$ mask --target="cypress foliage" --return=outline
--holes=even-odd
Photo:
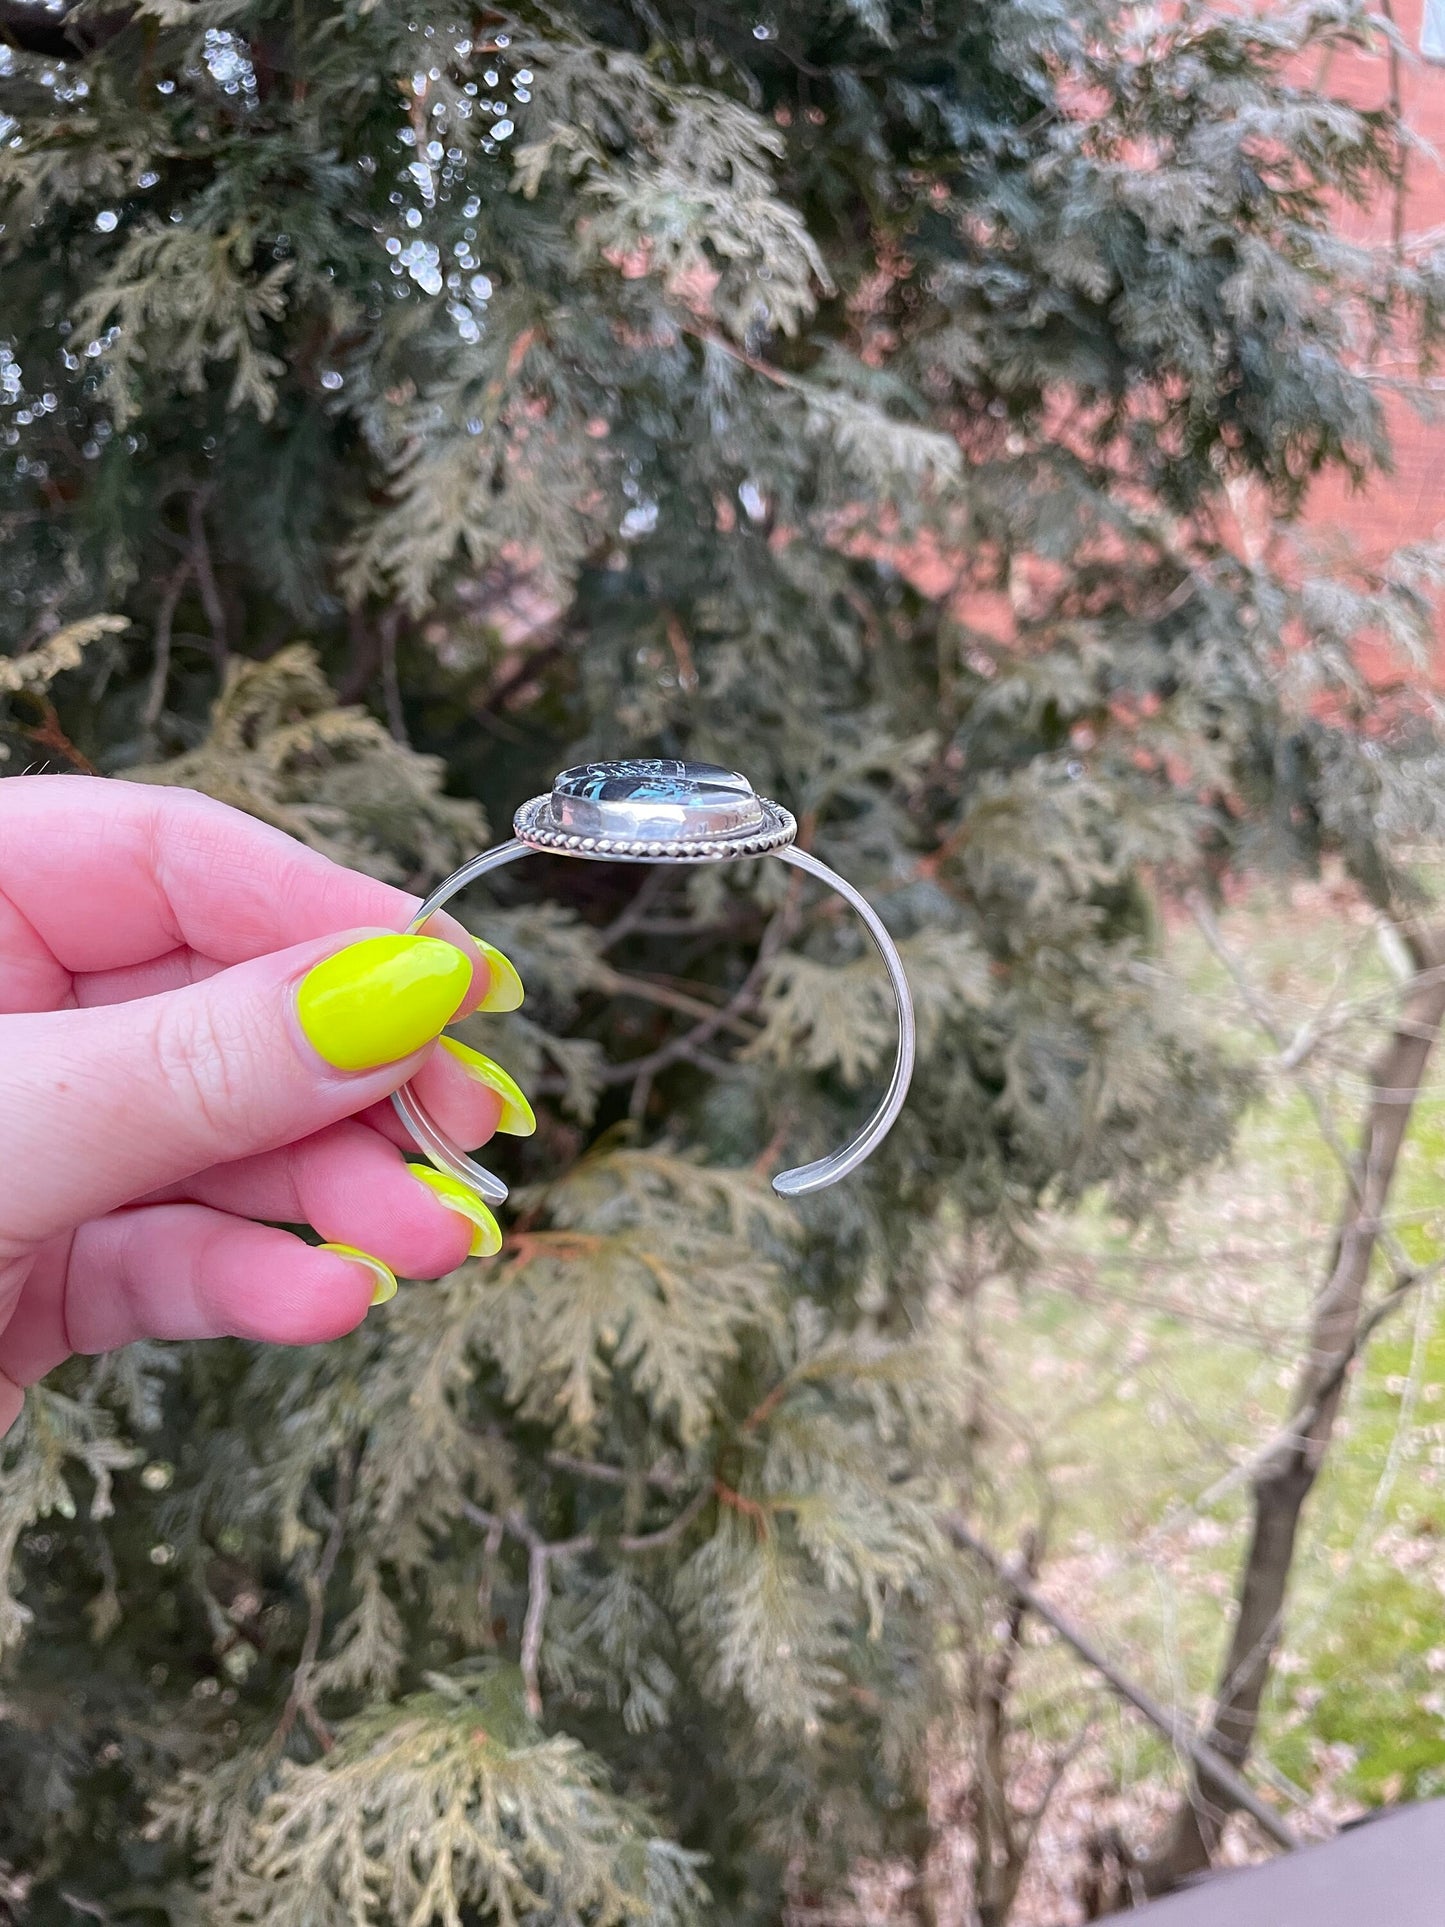
[[[1289,523],[1315,473],[1386,460],[1379,387],[1359,371],[1366,346],[1432,346],[1443,282],[1434,260],[1378,257],[1340,238],[1337,208],[1386,188],[1400,162],[1395,126],[1295,84],[1323,50],[1371,31],[1358,8],[1331,0],[1252,19],[1056,0],[784,0],[752,10],[645,0],[458,11],[440,0],[152,0],[59,13],[5,0],[0,28],[0,748],[7,769],[72,763],[201,787],[368,871],[424,889],[567,763],[592,754],[684,754],[738,767],[796,811],[811,847],[870,891],[900,939],[919,998],[923,1064],[901,1126],[858,1180],[799,1209],[773,1199],[757,1159],[800,1160],[842,1141],[888,1064],[890,1015],[861,935],[768,863],[671,877],[537,861],[463,906],[523,971],[525,1010],[474,1023],[542,1104],[542,1130],[511,1158],[518,1206],[502,1256],[405,1291],[349,1340],[311,1352],[159,1345],[67,1369],[32,1398],[0,1477],[7,1713],[0,1727],[0,1848],[27,1919],[69,1921],[71,1894],[117,1921],[313,1927],[368,1922],[775,1920],[784,1884],[826,1893],[859,1855],[912,1851],[923,1820],[923,1756],[964,1574],[936,1526],[961,1480],[963,1363],[941,1278],[963,1224],[1018,1259],[1033,1210],[1098,1190],[1138,1213],[1224,1149],[1249,1080],[1193,1030],[1153,951],[1159,892],[1233,868],[1343,860],[1378,901],[1399,896],[1398,840],[1428,828],[1440,750],[1423,716],[1372,702],[1351,661],[1362,634],[1407,653],[1428,642],[1432,557],[1327,579],[1287,553],[1245,559],[1228,532],[1242,490]]]

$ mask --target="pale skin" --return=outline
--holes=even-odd
[[[398,1060],[359,1070],[334,1069],[311,1044],[297,1016],[297,988],[317,963],[361,939],[404,930],[418,905],[408,894],[342,868],[254,819],[190,792],[77,777],[37,776],[0,781],[0,1431],[15,1422],[25,1390],[73,1353],[100,1353],[142,1337],[189,1340],[229,1334],[292,1345],[333,1339],[360,1324],[373,1300],[375,1273],[280,1226],[312,1226],[324,1241],[358,1248],[410,1280],[440,1277],[466,1258],[474,1228],[409,1173],[404,1150],[417,1157],[386,1098],[411,1077],[438,1123],[464,1145],[480,1145],[496,1130],[503,1102],[430,1041]],[[460,1015],[488,997],[489,965],[458,924],[440,916],[427,929],[466,956],[472,974]]]

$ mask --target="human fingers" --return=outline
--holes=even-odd
[[[393,1295],[397,1284],[387,1268],[366,1253],[310,1246],[294,1234],[195,1204],[173,1203],[124,1210],[92,1221],[40,1253],[0,1340],[0,1373],[18,1385],[32,1384],[74,1352],[98,1354],[143,1338],[198,1339],[229,1335],[287,1344],[308,1344],[336,1338],[358,1326],[370,1306]]]
[[[432,938],[382,933],[338,947],[335,937],[263,956],[162,996],[104,1007],[0,1019],[0,1168],[7,1180],[0,1206],[0,1258],[194,1173],[301,1139],[376,1101],[420,1069],[430,1045],[465,997],[474,967],[460,950]]]
[[[80,974],[73,977],[70,1002],[80,1008],[93,1008],[162,994],[211,977],[228,966],[182,946],[142,962],[102,971]],[[55,1005],[34,1005],[34,1009],[51,1008]]]
[[[75,976],[102,977],[185,950],[224,964],[239,962],[319,936],[366,925],[401,931],[420,907],[410,894],[345,868],[256,819],[194,792],[76,775],[8,778],[0,787],[0,1010],[47,1009],[67,1003]],[[484,944],[469,1007],[514,1008],[521,994],[514,970]],[[439,912],[427,931],[470,951],[473,940],[455,920]]]
[[[511,1075],[496,1061],[448,1036],[440,1040],[440,1048],[429,1057],[413,1082],[422,1105],[444,1133],[469,1151],[486,1143],[495,1133],[527,1137],[535,1128],[535,1116],[530,1103]],[[415,1140],[388,1100],[358,1115],[391,1143],[408,1152],[416,1151]]]
[[[536,1116],[522,1088],[500,1062],[450,1036],[445,1036],[413,1081],[418,1099],[439,1127],[457,1142],[471,1149],[487,1141],[494,1133],[522,1137],[531,1136],[536,1130]]]
[[[226,965],[183,946],[137,964],[74,976],[70,1001],[84,1009],[163,993],[213,976]],[[455,944],[469,954],[475,948],[488,968],[477,972],[458,1015],[466,1016],[483,1007],[490,1011],[511,1010],[521,1004],[520,980],[513,965],[496,947],[465,931],[451,919],[440,913],[428,920],[425,932]],[[16,1007],[36,1010],[59,1007],[55,1002],[29,1004]]]
[[[144,1201],[150,1203],[190,1200],[240,1216],[313,1227],[325,1241],[360,1247],[404,1278],[434,1278],[452,1270],[469,1255],[489,1255],[499,1249],[502,1233],[483,1201],[462,1190],[457,1196],[437,1192],[435,1176],[413,1151],[414,1170],[403,1154],[368,1127],[348,1119],[299,1143],[206,1171]]]

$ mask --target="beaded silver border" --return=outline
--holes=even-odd
[[[763,829],[702,840],[678,841],[585,837],[550,827],[550,793],[530,798],[515,813],[513,828],[517,838],[532,849],[588,859],[608,861],[693,864],[761,856],[792,844],[797,834],[796,820],[788,810],[765,798],[758,798],[766,821]]]

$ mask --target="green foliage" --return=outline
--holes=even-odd
[[[1346,893],[1310,885],[1286,905],[1272,886],[1249,891],[1220,919],[1225,941],[1258,998],[1294,1034],[1329,1030],[1303,1076],[1276,1063],[1226,1166],[1188,1189],[1161,1224],[1125,1231],[1110,1214],[1086,1210],[1040,1234],[1041,1258],[1024,1295],[1001,1279],[976,1315],[986,1338],[988,1419],[1008,1441],[1023,1427],[1031,1443],[1027,1476],[994,1460],[992,1490],[975,1494],[981,1509],[997,1508],[991,1537],[1005,1544],[1037,1517],[1042,1483],[1054,1508],[1051,1543],[1069,1549],[1068,1582],[1075,1619],[1103,1633],[1111,1656],[1162,1697],[1208,1695],[1229,1629],[1219,1601],[1231,1598],[1250,1527],[1250,1492],[1240,1470],[1284,1416],[1295,1362],[1309,1341],[1301,1310],[1327,1267],[1344,1178],[1319,1123],[1320,1108],[1348,1147],[1359,1112],[1358,1066],[1374,1052],[1397,989],[1375,930]],[[1256,1754],[1310,1793],[1312,1811],[1343,1819],[1343,1800],[1383,1803],[1437,1795],[1445,1785],[1439,1572],[1445,1343],[1438,1283],[1382,1324],[1363,1357],[1295,1557],[1280,1659],[1267,1693]],[[1439,1177],[1445,1141],[1438,1063],[1418,1104],[1389,1205],[1388,1227],[1416,1264],[1432,1266],[1444,1252]],[[1168,940],[1184,994],[1242,1054],[1259,1033],[1230,974],[1187,920]],[[1028,1725],[1063,1746],[1076,1730],[1073,1707],[1059,1720],[1062,1681],[1097,1687],[1056,1645],[1030,1647],[1021,1660],[1016,1702]],[[1106,1748],[1125,1782],[1171,1776],[1166,1747],[1133,1722],[1108,1729]],[[1045,1568],[1045,1584],[1062,1599],[1063,1570]]]
[[[488,840],[485,814],[473,803],[447,797],[442,790],[445,771],[439,758],[422,756],[396,742],[366,710],[338,708],[313,651],[297,643],[262,664],[234,661],[213,710],[203,746],[161,764],[128,769],[130,779],[198,788],[271,824],[356,869],[399,883],[446,874]]]
[[[655,1427],[687,1448],[705,1435],[717,1409],[724,1375],[735,1364],[744,1334],[765,1332],[777,1316],[779,1277],[747,1239],[747,1216],[757,1215],[777,1227],[783,1209],[754,1183],[739,1184],[731,1173],[703,1174],[654,1153],[618,1150],[582,1163],[546,1196],[552,1230],[529,1233],[510,1288],[493,1306],[487,1342],[499,1365],[506,1396],[520,1417],[559,1423],[560,1433],[579,1448],[592,1445],[619,1382],[627,1384]]]
[[[741,768],[795,811],[811,846],[871,892],[909,958],[925,1048],[912,1104],[858,1180],[806,1209],[777,1204],[754,1162],[809,1157],[844,1138],[888,1055],[887,1007],[862,934],[773,865],[648,878],[603,865],[534,866],[462,906],[523,970],[526,1012],[473,1022],[539,1100],[540,1132],[511,1155],[519,1210],[501,1259],[407,1291],[343,1343],[291,1354],[220,1343],[67,1370],[7,1444],[0,1521],[13,1561],[7,1718],[0,1728],[0,1856],[27,1879],[37,1927],[70,1918],[68,1893],[126,1923],[578,1919],[775,1920],[786,1879],[823,1891],[861,1854],[914,1850],[943,1638],[963,1584],[935,1530],[961,1462],[960,1366],[936,1314],[942,1255],[960,1220],[1016,1258],[1039,1206],[1099,1192],[1139,1216],[1226,1147],[1250,1077],[1188,1018],[1157,955],[1155,894],[1235,868],[1344,859],[1379,901],[1401,889],[1398,843],[1436,822],[1440,750],[1429,717],[1372,699],[1352,660],[1359,636],[1424,647],[1432,557],[1347,573],[1235,553],[1223,532],[1240,491],[1291,515],[1316,471],[1385,459],[1379,391],[1358,374],[1361,344],[1434,345],[1440,267],[1347,246],[1336,209],[1388,181],[1400,153],[1391,119],[1303,92],[1290,77],[1371,28],[1344,0],[1262,20],[1027,0],[786,0],[762,19],[690,3],[522,7],[469,28],[438,3],[149,0],[72,58],[0,47],[0,747],[6,769],[73,763],[206,789],[362,869],[424,889],[566,762],[599,752],[689,755]]]
[[[262,275],[253,275],[255,238],[241,230],[218,234],[144,226],[129,239],[112,270],[97,283],[75,312],[75,327],[86,337],[115,333],[103,363],[105,392],[116,427],[131,419],[139,370],[135,365],[149,340],[166,343],[172,372],[184,394],[204,392],[208,362],[220,362],[232,371],[227,405],[252,408],[261,420],[268,420],[276,407],[276,381],[285,371],[284,362],[259,346],[267,323],[278,320],[286,310],[285,285],[291,274],[291,263],[277,262]]]
[[[108,635],[124,632],[129,625],[126,618],[102,615],[81,619],[55,632],[34,649],[0,660],[0,696],[9,697],[24,693],[45,692],[56,678],[79,667],[88,646]]]
[[[160,1803],[151,1831],[193,1838],[210,1868],[205,1883],[208,1919],[241,1923],[260,1917],[293,1927],[333,1927],[370,1919],[434,1920],[460,1927],[468,1909],[505,1922],[566,1922],[582,1915],[611,1927],[634,1921],[681,1923],[695,1918],[702,1892],[690,1856],[645,1831],[637,1816],[602,1790],[603,1773],[573,1740],[543,1737],[518,1712],[512,1684],[496,1669],[472,1676],[430,1675],[425,1689],[347,1721],[329,1750],[312,1764],[241,1762],[275,1785],[257,1801],[241,1775],[186,1775]]]

